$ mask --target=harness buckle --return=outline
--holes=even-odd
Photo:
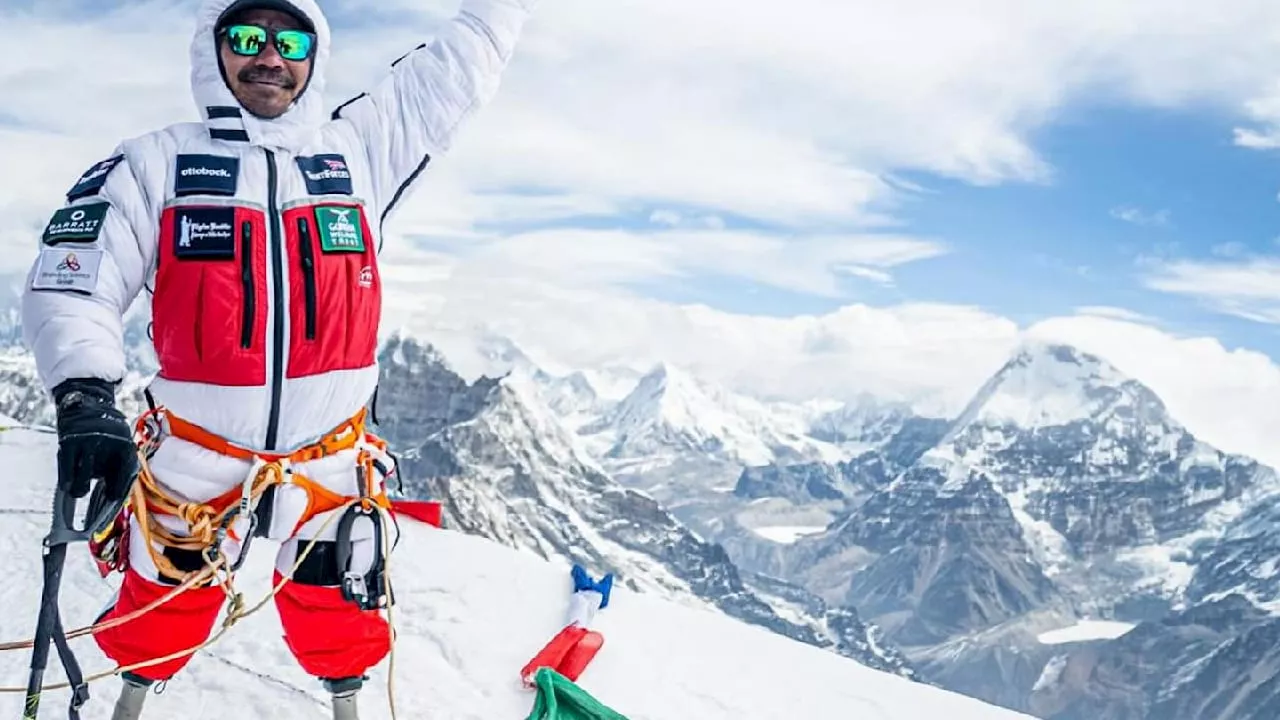
[[[349,507],[339,520],[336,541],[336,563],[342,582],[341,588],[344,599],[354,603],[363,610],[374,610],[386,607],[394,603],[385,573],[385,555],[387,551],[382,538],[382,517],[376,508],[367,511],[357,504]],[[352,549],[351,529],[354,522],[359,516],[365,516],[372,522],[374,529],[372,540],[374,547],[371,565],[365,574],[351,569]]]
[[[378,608],[378,603],[370,598],[368,588],[364,577],[359,573],[352,571],[348,571],[343,574],[342,585],[343,598],[354,603],[364,610],[371,610]]]

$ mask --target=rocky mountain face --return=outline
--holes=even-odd
[[[1280,502],[1259,502],[1224,529],[1221,539],[1195,547],[1194,570],[1185,592],[1185,601],[1192,604],[1212,601],[1230,595],[1240,595],[1258,606],[1273,612],[1280,610],[1280,585],[1277,580],[1280,570]]]
[[[995,489],[991,477],[958,464],[934,466],[918,464],[868,500],[813,545],[818,556],[831,556],[855,545],[874,554],[851,575],[845,600],[870,617],[880,618],[891,640],[907,646],[926,646],[985,629],[1037,609],[1061,602],[1058,592],[1035,561],[1009,506]]]
[[[821,618],[837,652],[857,659],[865,665],[913,679],[918,679],[916,670],[903,653],[885,639],[882,631],[878,626],[865,622],[853,606],[828,604],[822,598],[797,586],[766,575],[743,573],[744,582],[757,594],[783,613],[799,613],[808,617]]]
[[[1241,595],[1233,594],[1171,614],[1160,620],[1143,623],[1116,640],[1075,643],[1050,659],[1032,691],[1031,708],[1036,716],[1056,720],[1254,720],[1280,717],[1280,619],[1258,608]]]
[[[1084,611],[1106,615],[1117,613],[1141,620],[1140,607],[1157,608],[1178,601],[1185,587],[1186,562],[1153,558],[1182,558],[1205,536],[1217,537],[1254,502],[1277,491],[1276,473],[1249,458],[1225,454],[1203,443],[1170,416],[1163,403],[1149,389],[1098,359],[1063,346],[1032,347],[1017,354],[984,386],[930,455],[960,462],[990,474],[1022,526],[1037,562]]]
[[[824,605],[802,613],[791,598],[776,594],[769,603],[747,585],[722,547],[704,541],[649,496],[615,482],[581,447],[581,443],[541,401],[535,378],[520,373],[468,383],[451,371],[438,353],[410,338],[392,338],[381,352],[382,375],[377,406],[381,432],[400,452],[400,466],[407,495],[442,499],[449,526],[533,551],[546,558],[563,558],[617,574],[619,582],[633,588],[716,609],[787,636],[909,675],[912,669],[904,659],[873,638],[873,630],[846,607]]]
[[[1236,593],[1270,609],[1280,605],[1274,583],[1279,542],[1276,473],[1249,458],[1225,454],[1192,436],[1149,389],[1094,357],[1065,346],[1030,344],[1014,355],[977,393],[961,414],[948,422],[849,410],[819,428],[824,437],[863,451],[837,463],[777,463],[743,470],[733,491],[740,504],[729,516],[750,518],[752,533],[728,522],[717,537],[743,567],[784,577],[824,598],[852,605],[882,628],[931,682],[1026,712],[1046,711],[1047,678],[1066,655],[1038,639],[1042,633],[1088,617],[1160,622]],[[824,529],[781,542],[762,533],[763,507],[779,519],[825,512]],[[1265,625],[1225,631],[1236,653],[1214,654],[1215,672],[1243,672],[1245,633],[1257,636]],[[1081,708],[1079,717],[1102,715],[1107,701],[1126,708],[1127,699],[1081,700],[1084,684],[1059,689],[1058,705]],[[1169,652],[1168,645],[1142,646],[1116,655],[1117,666],[1145,676],[1152,662],[1145,654]],[[1149,701],[1141,711],[1113,709],[1116,718],[1160,718]],[[1152,690],[1172,704],[1194,685],[1181,684]],[[1221,679],[1211,691],[1219,696],[1242,692],[1240,683]],[[1187,702],[1206,714],[1212,709],[1187,695]],[[1187,647],[1177,657],[1199,657],[1197,647]],[[1095,641],[1090,647],[1135,640]]]
[[[849,459],[835,462],[803,462],[750,466],[743,469],[733,490],[736,497],[750,500],[769,497],[784,498],[798,504],[828,501],[838,501],[857,504],[909,468],[942,438],[948,427],[946,420],[918,417],[897,417],[894,429],[890,433],[882,422],[873,426],[873,436],[859,441],[859,445],[875,447]]]

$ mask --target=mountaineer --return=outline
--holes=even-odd
[[[377,255],[384,222],[406,199],[425,170],[448,151],[463,122],[492,97],[536,0],[463,0],[459,12],[437,36],[397,60],[380,82],[327,115],[323,108],[331,43],[329,24],[315,0],[206,0],[200,7],[190,51],[192,92],[202,121],[176,124],[123,142],[79,178],[49,221],[29,275],[21,309],[25,338],[57,409],[59,485],[74,497],[87,495],[95,481],[102,496],[122,504],[145,484],[147,517],[121,512],[118,526],[122,587],[100,621],[126,616],[169,592],[208,561],[202,542],[236,563],[254,536],[277,540],[276,582],[294,567],[300,545],[319,538],[275,599],[288,647],[303,669],[330,689],[336,719],[356,718],[355,696],[368,669],[386,657],[391,641],[382,609],[389,600],[378,573],[388,545],[368,510],[347,525],[330,521],[344,501],[360,497],[385,507],[388,456],[364,423],[379,375],[375,357],[382,299]],[[202,584],[130,622],[94,635],[102,650],[122,667],[174,654],[207,639],[226,596],[220,586]],[[126,371],[121,317],[144,288],[151,293],[152,338],[160,369],[148,389],[161,435],[143,466],[133,429],[116,405],[115,392]],[[138,718],[149,685],[172,678],[189,660],[189,654],[126,672],[115,720]],[[251,495],[253,511],[238,517],[225,513]],[[212,518],[235,517],[226,534],[216,534]]]

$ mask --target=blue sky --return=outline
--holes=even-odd
[[[1280,232],[1280,159],[1275,154],[1238,146],[1231,141],[1236,118],[1187,111],[1086,108],[1038,133],[1035,142],[1056,172],[1050,184],[981,187],[917,177],[918,182],[941,192],[921,198],[906,216],[915,231],[946,238],[955,249],[954,254],[904,268],[897,274],[900,292],[911,298],[976,304],[1023,322],[1069,313],[1077,306],[1110,305],[1146,315],[1177,332],[1215,335],[1232,345],[1249,345],[1280,354],[1275,328],[1206,309],[1198,300],[1146,288],[1144,260],[1211,259],[1226,253],[1271,255]],[[1145,222],[1130,222],[1116,216],[1121,208],[1137,208]]]
[[[1149,262],[1179,259],[1204,260],[1274,254],[1280,234],[1280,155],[1234,144],[1231,135],[1240,118],[1206,111],[1087,106],[1074,109],[1034,134],[1031,142],[1053,169],[1048,182],[1008,182],[986,186],[914,171],[894,174],[923,188],[894,211],[902,231],[943,241],[950,248],[945,255],[898,267],[889,287],[855,277],[847,280],[848,297],[834,298],[787,291],[743,279],[710,273],[687,279],[636,284],[640,290],[677,302],[698,302],[729,311],[780,316],[831,311],[851,300],[879,305],[914,301],[971,304],[1026,324],[1093,306],[1108,306],[1143,315],[1172,332],[1216,336],[1228,345],[1253,347],[1280,358],[1280,334],[1274,326],[1224,314],[1193,298],[1152,289],[1144,283]],[[582,226],[610,225],[609,218],[575,221]]]

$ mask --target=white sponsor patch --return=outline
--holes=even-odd
[[[46,247],[41,250],[38,266],[31,287],[36,290],[67,290],[90,294],[96,289],[103,250],[90,248],[79,248],[65,249]]]

